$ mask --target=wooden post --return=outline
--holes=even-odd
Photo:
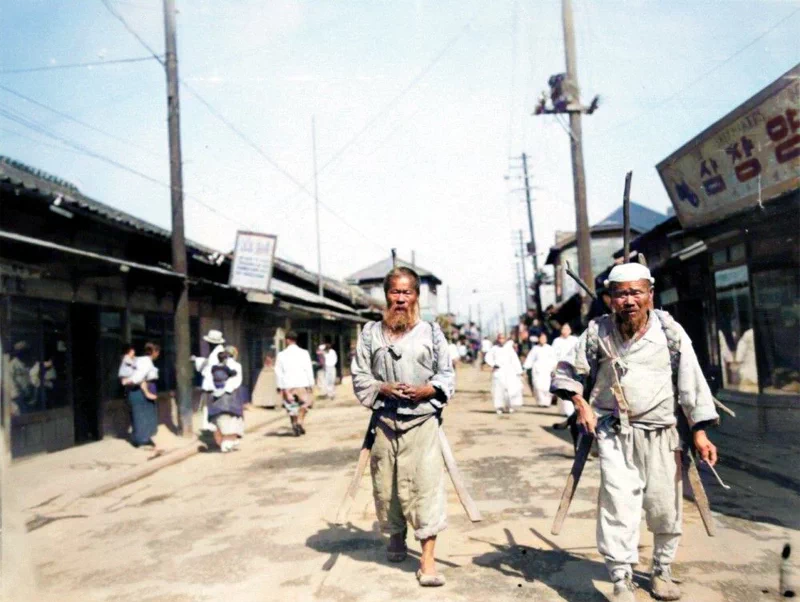
[[[630,256],[630,240],[631,236],[630,227],[630,192],[632,175],[632,171],[629,171],[626,175],[625,180],[623,200],[624,246],[623,263],[628,263]]]

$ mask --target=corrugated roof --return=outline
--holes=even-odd
[[[356,283],[372,281],[382,281],[385,276],[392,268],[392,259],[390,257],[381,260],[347,277],[346,281]],[[418,265],[413,265],[409,262],[399,259],[395,260],[398,267],[407,267],[413,269],[420,277],[431,279],[437,284],[441,284],[442,281],[431,272]]]

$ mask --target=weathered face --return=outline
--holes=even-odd
[[[386,295],[388,309],[393,312],[407,312],[414,307],[418,299],[418,295],[415,289],[413,279],[407,276],[398,276],[391,281],[391,285]]]
[[[636,321],[644,317],[649,309],[653,307],[653,289],[649,280],[643,280],[624,282],[615,282],[610,284],[611,304],[612,311],[624,321]]]

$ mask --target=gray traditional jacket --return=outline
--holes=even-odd
[[[558,363],[550,390],[563,397],[579,394],[586,396],[585,386],[589,383],[588,400],[600,416],[617,412],[617,402],[610,388],[616,381],[612,365],[616,363],[621,385],[629,406],[628,418],[632,426],[647,429],[669,427],[676,424],[675,407],[676,398],[691,426],[701,422],[719,420],[713,397],[700,367],[690,339],[681,326],[666,314],[651,311],[647,328],[643,335],[625,342],[612,315],[605,315],[593,321],[579,339],[572,358]],[[662,319],[668,320],[680,339],[680,357],[676,382],[674,388],[670,353]],[[591,337],[598,337],[603,343],[592,348]]]
[[[355,395],[361,404],[378,412],[378,419],[398,431],[408,430],[437,414],[452,396],[455,388],[455,374],[450,357],[447,340],[438,324],[420,321],[400,339],[391,343],[386,339],[381,322],[370,322],[363,327],[351,368]],[[400,382],[416,386],[429,383],[439,391],[438,397],[419,403],[414,403],[407,400],[382,397],[378,392],[383,382]]]

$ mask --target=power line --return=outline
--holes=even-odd
[[[171,189],[171,186],[145,173],[99,153],[79,143],[74,142],[57,134],[51,132],[34,120],[28,118],[16,111],[0,108],[0,116],[40,134],[53,139],[67,146],[84,155],[101,161],[167,189]],[[191,200],[232,223],[237,224],[245,228],[250,227],[246,224],[234,219],[203,201],[193,196],[185,195]]]
[[[641,117],[666,104],[683,93],[687,89],[691,87],[702,80],[710,74],[728,63],[758,42],[800,12],[800,8],[797,8],[781,19],[748,43],[740,48],[721,62],[707,70],[675,92],[634,117],[614,125],[600,133],[605,134],[613,131],[640,119]]]
[[[133,146],[142,150],[148,150],[143,147],[136,144],[130,141],[108,132],[61,111],[53,108],[38,101],[0,84],[0,89],[39,107],[49,111],[59,116],[89,129],[128,146]]]
[[[153,61],[153,56],[135,57],[119,59],[115,59],[87,62],[44,66],[25,68],[4,69],[0,70],[0,74],[14,74],[56,70],[109,65]],[[155,57],[161,60],[163,57]]]
[[[147,43],[128,23],[122,15],[110,4],[109,0],[100,0],[112,16],[114,16],[124,27],[145,49],[149,51],[153,58],[154,58],[163,66],[165,66],[164,58],[160,55],[150,46]]]

